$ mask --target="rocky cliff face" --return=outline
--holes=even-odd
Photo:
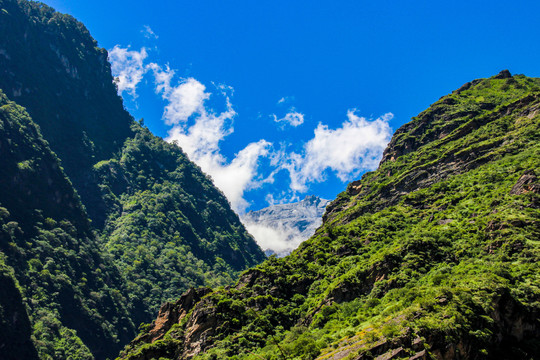
[[[248,230],[255,238],[258,243],[265,251],[267,255],[276,254],[281,257],[288,254],[299,246],[301,242],[305,241],[314,234],[316,229],[322,224],[322,217],[327,205],[330,201],[312,195],[305,197],[302,201],[288,204],[278,204],[256,211],[250,211],[241,219]]]
[[[245,273],[234,287],[216,290],[208,294],[190,310],[188,315],[171,328],[164,338],[128,346],[121,357],[127,359],[145,359],[155,349],[163,350],[160,356],[169,359],[219,359],[284,358],[319,359],[487,359],[540,357],[539,289],[540,231],[539,185],[540,153],[540,80],[503,72],[491,78],[475,80],[441,99],[396,132],[377,170],[352,183],[327,208],[322,226],[314,236],[285,258],[272,258]]]

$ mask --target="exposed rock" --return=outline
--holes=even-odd
[[[504,69],[506,70],[503,70],[498,74],[495,76],[493,77],[496,79],[504,79],[511,78],[512,76],[508,69]]]
[[[362,187],[361,180],[357,180],[350,183],[347,188],[348,193],[352,195],[356,195],[357,194],[361,191]],[[389,160],[392,161],[392,159]]]
[[[212,306],[204,306],[208,304],[202,304],[195,308],[186,326],[185,335],[185,343],[186,345],[180,359],[190,359],[210,347],[212,343],[211,338],[215,332],[219,324],[218,318]]]
[[[532,170],[527,170],[519,179],[515,185],[512,188],[510,192],[511,195],[518,195],[523,194],[529,192],[540,193],[540,184],[536,176]]]
[[[443,220],[439,220],[438,223],[440,225],[445,225],[449,224],[453,222],[453,219],[441,219]]]
[[[139,343],[152,343],[162,338],[171,328],[175,324],[180,323],[193,307],[206,295],[212,291],[210,288],[204,288],[194,289],[192,288],[187,291],[175,302],[168,302],[162,305],[156,319],[151,325],[149,331],[133,340],[132,345],[135,345]]]
[[[422,360],[427,359],[427,355],[426,350],[422,350],[409,358],[409,360]]]
[[[401,359],[405,354],[406,356],[406,351],[402,348],[404,347],[399,347],[399,348],[391,350],[384,354],[376,357],[375,360],[382,360]]]

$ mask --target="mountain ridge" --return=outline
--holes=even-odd
[[[362,359],[385,358],[432,359],[538,357],[540,333],[538,295],[539,226],[540,222],[538,173],[540,154],[540,80],[503,72],[491,78],[476,80],[443,97],[396,132],[377,170],[352,183],[328,206],[322,225],[313,236],[285,258],[270,257],[266,262],[245,272],[234,287],[213,290],[196,303],[169,310],[188,314],[172,327],[160,330],[166,334],[159,339],[145,338],[158,324],[150,324],[121,354],[120,359],[142,359],[154,356],[169,359]]]

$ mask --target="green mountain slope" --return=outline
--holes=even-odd
[[[146,315],[138,321],[147,321],[154,317],[163,301],[174,299],[190,287],[208,285],[214,286],[230,284],[237,278],[238,272],[261,262],[265,257],[262,251],[246,231],[224,196],[198,167],[191,163],[180,148],[152,135],[147,129],[134,124],[135,137],[126,141],[119,157],[97,163],[94,169],[110,214],[101,236],[105,247],[114,257],[116,262],[129,282],[131,296]]]
[[[24,352],[34,348],[41,358],[58,358],[91,359],[93,354],[100,358],[113,355],[129,338],[136,331],[129,313],[129,306],[121,275],[109,258],[101,252],[98,240],[90,228],[88,219],[79,199],[61,168],[58,160],[24,109],[12,102],[0,91],[0,157],[2,161],[0,173],[0,263],[4,285],[0,293],[1,314],[2,330],[12,335],[1,338],[1,358],[21,359],[22,339],[29,343],[31,329],[32,344],[24,345]],[[11,339],[20,333],[16,341]]]
[[[176,298],[191,286],[231,284],[241,271],[264,260],[265,256],[241,224],[224,196],[201,171],[178,147],[152,135],[146,128],[133,121],[116,92],[105,50],[98,47],[84,26],[70,16],[58,13],[44,4],[22,0],[0,0],[0,88],[6,92],[1,94],[3,127],[0,131],[0,223],[2,230],[0,241],[1,276],[7,287],[0,289],[0,321],[7,326],[14,323],[10,309],[26,308],[30,329],[21,325],[20,341],[11,341],[15,335],[0,340],[0,358],[16,353],[16,344],[31,341],[39,358],[105,358],[114,354],[135,335],[134,325],[152,320],[163,301]],[[16,310],[22,322],[25,315]]]
[[[493,78],[476,80],[442,98],[397,131],[385,152],[379,169],[350,184],[327,209],[323,223],[314,236],[289,256],[281,259],[272,258],[245,273],[234,287],[187,293],[175,303],[163,306],[156,321],[148,326],[122,353],[121,359],[377,359],[489,359],[512,358],[532,359],[540,357],[540,171],[540,80],[503,72]]]

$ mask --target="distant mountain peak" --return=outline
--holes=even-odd
[[[308,195],[300,202],[302,202],[310,204],[317,204],[321,202],[322,201],[329,201],[327,200],[322,199],[315,195]]]
[[[298,202],[286,204],[277,204],[255,211],[251,211],[244,216],[242,220],[249,232],[253,235],[260,246],[265,250],[267,254],[276,254],[280,256],[286,255],[295,249],[299,244],[313,235],[322,222],[322,216],[330,200],[322,199],[315,195],[307,195],[304,199]]]

